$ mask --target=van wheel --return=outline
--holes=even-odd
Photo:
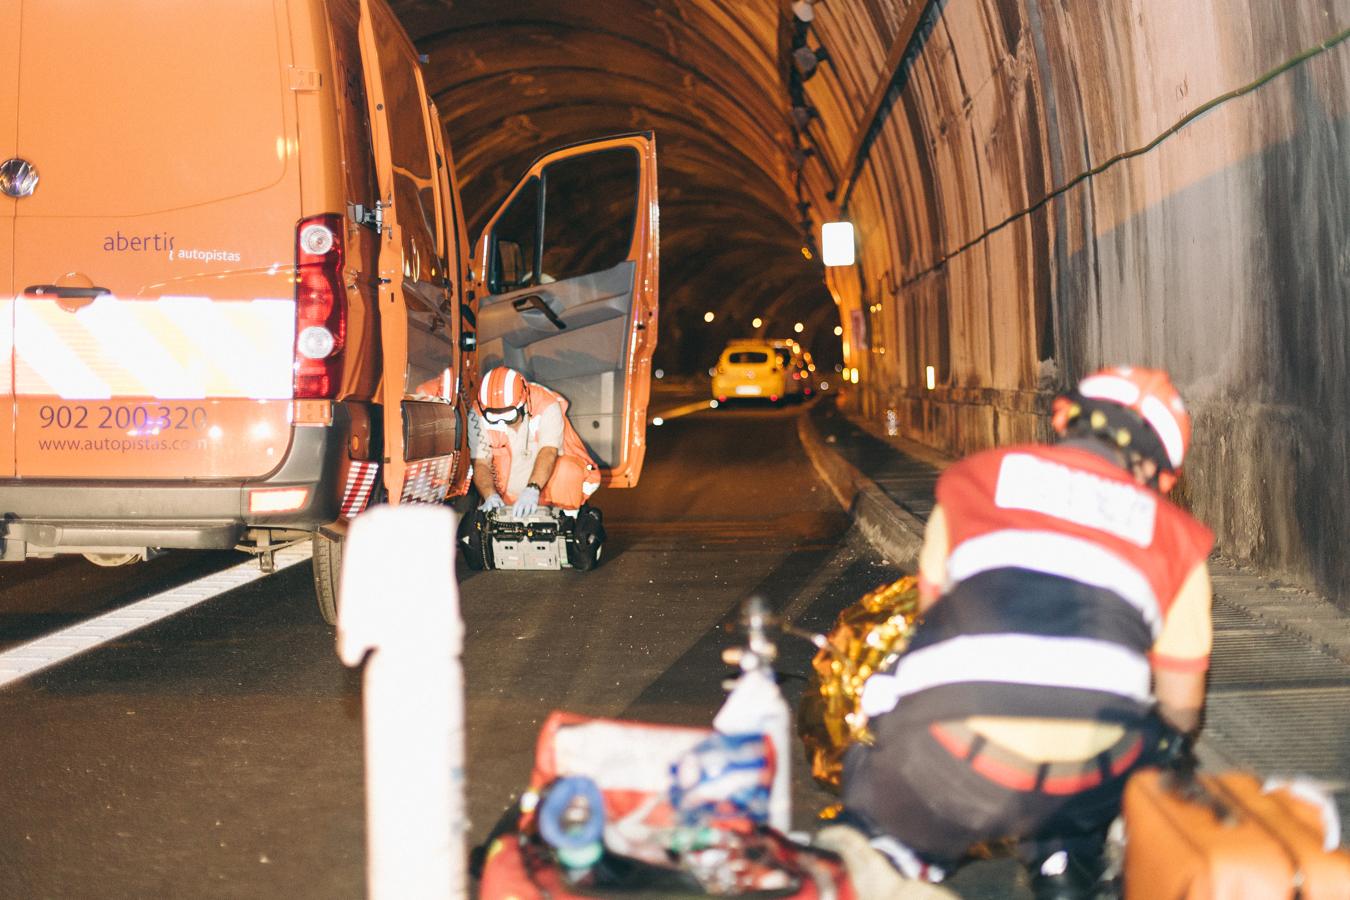
[[[317,599],[319,611],[325,622],[330,625],[337,625],[339,594],[339,587],[343,553],[343,539],[333,540],[317,533],[312,536],[312,565],[315,595]]]
[[[84,558],[90,562],[101,567],[118,567],[128,565],[142,560],[141,554],[137,553],[118,554],[114,553],[84,553]]]

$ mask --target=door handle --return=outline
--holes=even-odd
[[[537,294],[515,299],[511,303],[518,312],[524,313],[532,310],[540,312],[559,330],[565,330],[566,324],[547,304],[543,297]]]
[[[50,284],[29,285],[24,290],[25,295],[40,296],[52,296],[62,299],[93,299],[103,295],[113,293],[110,289],[98,286],[85,287],[65,286]]]

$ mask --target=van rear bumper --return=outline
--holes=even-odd
[[[295,426],[285,463],[264,479],[221,482],[155,482],[100,480],[0,481],[0,514],[5,518],[1,559],[12,560],[53,552],[78,552],[108,548],[232,549],[250,528],[312,531],[339,519],[350,424],[341,404],[335,404],[332,426]],[[298,487],[309,489],[301,508],[277,514],[249,514],[249,494],[252,489]]]

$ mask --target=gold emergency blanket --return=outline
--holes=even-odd
[[[917,578],[907,577],[869,592],[856,603],[842,611],[812,662],[813,671],[798,710],[798,731],[803,741],[814,779],[828,788],[839,788],[844,750],[854,740],[871,740],[859,708],[864,681],[906,647],[918,614]]]

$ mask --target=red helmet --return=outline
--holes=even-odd
[[[478,396],[478,404],[481,410],[503,410],[523,405],[527,398],[527,383],[525,377],[511,368],[500,366],[492,369],[482,378]]]
[[[1054,403],[1052,425],[1057,433],[1064,435],[1073,421],[1084,415],[1092,415],[1091,430],[1123,447],[1128,447],[1155,461],[1159,467],[1158,488],[1164,494],[1174,486],[1190,443],[1192,427],[1191,420],[1180,395],[1165,371],[1125,366],[1116,366],[1103,369],[1083,379],[1070,395],[1057,397]],[[1134,415],[1117,422],[1107,413],[1113,408],[1130,410]]]

